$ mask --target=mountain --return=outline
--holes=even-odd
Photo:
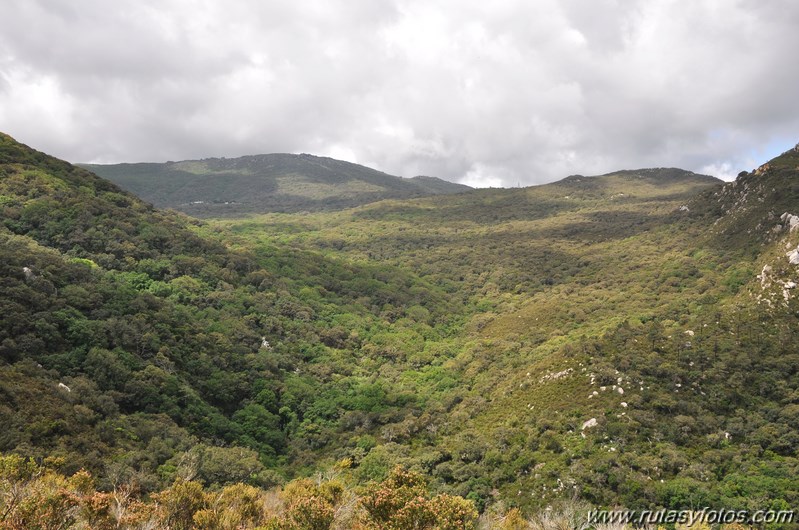
[[[464,192],[472,188],[431,177],[400,178],[352,163],[304,154],[269,154],[229,159],[217,158],[176,162],[103,165],[83,164],[84,168],[88,169],[161,208],[173,208],[198,217],[226,217],[253,213],[310,211],[342,209],[385,199],[397,199]]]
[[[0,144],[0,452],[0,508],[19,528],[36,527],[31,517],[53,518],[54,509],[87,527],[133,527],[145,520],[176,528],[332,528],[472,528],[478,510],[484,527],[523,528],[536,513],[550,521],[595,507],[621,506],[636,510],[718,508],[741,510],[788,509],[799,502],[799,400],[798,326],[799,151],[792,150],[730,183],[676,169],[640,169],[592,177],[574,176],[548,185],[376,202],[345,210],[263,215],[207,222],[156,209],[94,174],[30,149],[3,135]],[[15,505],[18,491],[29,501]]]

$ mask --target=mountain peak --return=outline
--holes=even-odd
[[[659,186],[681,182],[696,182],[707,183],[720,182],[715,177],[699,174],[679,168],[642,168],[640,169],[620,170],[596,176],[587,176],[579,174],[571,175],[552,184],[561,185],[567,185],[594,186],[601,182],[614,178],[622,179],[627,182],[646,182]]]

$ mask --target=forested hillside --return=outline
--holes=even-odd
[[[599,177],[572,176],[556,184],[519,190],[482,190],[451,198],[376,204],[345,212],[309,217],[266,216],[226,224],[249,241],[280,242],[368,263],[375,261],[410,268],[474,309],[455,360],[458,402],[435,422],[397,426],[393,444],[383,445],[383,459],[419,465],[420,458],[444,489],[489,503],[499,497],[512,504],[538,509],[558,498],[574,494],[595,504],[639,507],[704,505],[748,508],[793,505],[796,501],[796,432],[791,419],[799,359],[793,349],[796,309],[793,293],[797,275],[785,252],[797,244],[794,213],[799,209],[795,150],[728,185],[679,170],[626,171]],[[406,440],[427,439],[428,451],[408,449]],[[769,279],[763,284],[761,272],[766,264]]]
[[[140,479],[155,485],[170,468],[169,459],[199,443],[243,446],[255,450],[268,467],[285,463],[291,431],[303,431],[297,443],[310,448],[333,441],[317,424],[306,434],[307,418],[337,417],[342,409],[364,417],[364,421],[386,421],[418,399],[407,392],[390,392],[370,374],[381,362],[362,370],[355,351],[390,346],[392,324],[381,317],[385,307],[396,307],[397,317],[420,310],[443,325],[429,332],[434,339],[445,335],[454,312],[447,296],[406,272],[373,265],[349,265],[298,249],[259,248],[252,252],[229,250],[220,240],[197,234],[196,221],[155,210],[86,171],[35,152],[3,136],[1,193],[3,212],[3,305],[2,346],[5,402],[2,423],[14,427],[3,432],[3,450],[25,447],[35,456],[68,456],[70,469],[101,470],[110,457],[120,456],[119,465],[147,475]],[[264,473],[263,480],[275,482],[274,473]]]
[[[397,199],[466,192],[470,187],[431,177],[400,178],[363,166],[326,157],[319,157],[307,154],[268,154],[235,158],[218,158],[161,163],[114,164],[105,165],[87,164],[81,165],[161,208],[171,208],[199,217],[234,217],[253,213],[337,210],[386,199]]]
[[[798,433],[799,357],[796,351],[799,220],[799,152],[792,150],[731,184],[676,169],[625,171],[597,177],[573,176],[551,185],[374,203],[343,211],[307,215],[271,214],[236,220],[202,221],[157,210],[92,173],[39,153],[0,135],[0,312],[0,449],[5,483],[69,492],[76,506],[89,506],[92,496],[127,491],[145,503],[130,513],[171,520],[173,528],[221,528],[229,496],[263,499],[264,489],[319,472],[323,480],[291,482],[273,498],[274,512],[253,511],[243,525],[282,528],[385,527],[400,511],[432,528],[467,528],[481,511],[484,521],[521,520],[565,498],[601,506],[692,508],[703,506],[755,509],[796,507],[799,497]],[[300,513],[318,514],[316,522],[301,519]]]

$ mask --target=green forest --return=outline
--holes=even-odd
[[[382,200],[309,213],[243,212],[203,220],[153,206],[90,172],[0,136],[0,529],[91,529],[569,528],[591,508],[786,510],[799,507],[799,300],[799,146],[730,182],[673,168],[630,170],[593,177],[576,175],[552,184],[516,189],[484,189],[416,198],[374,197]]]

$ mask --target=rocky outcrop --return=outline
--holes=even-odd
[[[787,212],[782,214],[780,218],[783,228],[787,228],[790,234],[799,227],[799,216],[794,215]]]

